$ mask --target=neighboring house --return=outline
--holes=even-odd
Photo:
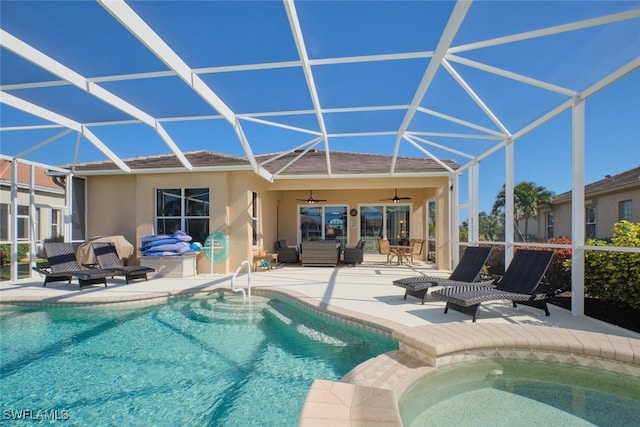
[[[17,238],[19,242],[30,242],[32,238],[37,243],[47,238],[63,235],[63,220],[65,212],[65,192],[64,185],[56,182],[55,178],[46,175],[48,169],[38,166],[18,162],[17,187]],[[11,214],[10,210],[11,196],[11,162],[0,158],[0,244],[9,243],[11,236]],[[31,185],[31,176],[33,172],[33,187]],[[33,214],[29,212],[32,205],[34,209]],[[35,215],[33,221],[29,221],[31,215]],[[33,188],[33,195],[30,194]]]
[[[195,151],[184,154],[193,166],[193,171],[187,171],[173,154],[124,159],[133,172],[126,174],[109,161],[75,164],[75,177],[86,179],[87,237],[115,234],[124,236],[139,248],[142,235],[170,233],[181,228],[202,243],[210,233],[219,232],[228,236],[231,243],[231,256],[225,261],[213,266],[216,273],[230,273],[262,246],[271,252],[277,240],[284,239],[292,245],[308,239],[337,238],[344,245],[353,245],[361,238],[370,241],[365,247],[368,252],[378,252],[377,238],[386,237],[393,241],[425,237],[427,233],[427,204],[436,200],[436,249],[439,268],[449,268],[450,262],[446,244],[449,224],[450,182],[447,170],[436,161],[423,158],[397,157],[394,176],[390,174],[391,156],[342,152],[331,152],[331,178],[326,178],[327,160],[324,152],[312,150],[306,153],[294,152],[256,156],[256,161],[276,177],[272,183],[255,174],[247,159],[208,151]],[[211,266],[206,257],[199,255],[197,262],[198,272],[210,272]],[[395,203],[392,199],[396,187],[400,196],[411,197]],[[444,160],[443,164],[452,169],[459,167],[455,162]],[[317,203],[307,203],[312,191],[313,199],[323,199]]]
[[[614,175],[608,175],[603,179],[592,183],[585,186],[585,239],[594,238],[611,238],[614,224],[621,220],[627,220],[633,222],[640,222],[640,167]],[[542,210],[538,216],[535,232],[539,236],[549,239],[554,237],[571,236],[571,191],[556,195],[551,209]]]

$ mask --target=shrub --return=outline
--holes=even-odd
[[[612,252],[589,250],[585,252],[585,290],[590,296],[604,300],[623,304],[635,309],[640,309],[640,253]],[[585,243],[590,246],[599,246],[640,247],[640,223],[633,223],[626,221],[620,221],[614,225],[614,235],[610,242],[592,239]]]
[[[555,287],[569,289],[571,282],[571,269],[566,267],[566,261],[571,259],[572,253],[570,248],[556,248],[553,250],[554,255],[545,276],[547,281]],[[560,237],[549,240],[549,243],[556,244],[562,244],[571,245],[571,240],[566,237]]]
[[[10,244],[2,244],[0,247],[0,265],[4,265],[5,263],[9,263],[11,258],[10,248]],[[22,260],[28,255],[29,251],[29,245],[24,243],[20,243],[22,244],[18,244],[18,260]]]
[[[564,266],[565,260],[571,259],[571,248],[553,249],[554,255],[545,275],[546,281],[555,288],[570,288],[571,275],[570,270]],[[494,275],[501,275],[505,272],[504,253],[504,246],[494,246],[487,261],[487,269],[489,274]],[[570,239],[562,237],[553,239],[548,243],[559,244],[571,244]],[[538,250],[549,250],[548,248],[536,247],[530,247],[527,249]]]

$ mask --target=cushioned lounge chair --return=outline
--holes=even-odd
[[[364,248],[365,244],[365,240],[360,239],[357,244],[353,247],[347,246],[344,250],[344,264],[357,264],[363,262]]]
[[[505,300],[511,301],[515,307],[519,304],[527,305],[544,310],[546,316],[550,315],[546,301],[549,294],[535,292],[545,273],[553,257],[553,251],[518,250],[502,277],[497,282],[494,286],[482,286],[470,284],[447,288],[432,292],[432,296],[446,299],[445,314],[451,309],[473,316],[473,323],[477,318],[478,308],[482,302]]]
[[[49,267],[45,268],[32,268],[37,272],[45,276],[43,287],[51,282],[66,281],[70,284],[73,277],[77,278],[79,283],[80,288],[90,285],[97,284],[102,284],[106,287],[108,282],[105,280],[115,274],[111,271],[100,269],[83,269],[77,261],[73,247],[71,243],[49,242],[43,244],[47,256]]]
[[[117,276],[124,276],[127,284],[134,279],[143,279],[148,280],[147,273],[155,272],[154,268],[143,266],[125,266],[118,254],[116,248],[113,244],[106,242],[97,242],[92,244],[93,249],[97,263],[101,269],[112,271]]]
[[[299,255],[297,247],[292,247],[287,244],[286,240],[280,240],[276,242],[278,257],[278,261],[281,263],[297,263],[299,259]]]
[[[420,298],[423,305],[427,295],[428,289],[433,286],[453,286],[460,285],[460,281],[466,284],[477,281],[491,250],[491,247],[468,247],[465,251],[460,261],[452,273],[448,278],[429,276],[416,276],[400,279],[393,281],[393,285],[405,288],[404,300],[408,295]],[[492,282],[485,282],[488,285]]]

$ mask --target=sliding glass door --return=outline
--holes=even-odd
[[[348,244],[347,221],[347,206],[314,206],[299,206],[300,241],[328,239],[335,239],[339,241],[343,247]]]
[[[381,238],[387,238],[391,244],[401,244],[407,242],[410,238],[410,205],[394,205],[364,205],[360,207],[360,238],[366,241],[365,248],[365,252],[370,253],[377,253],[379,250],[377,240]]]

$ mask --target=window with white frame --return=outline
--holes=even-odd
[[[17,240],[29,240],[29,206],[21,205],[17,205]],[[0,204],[0,240],[8,241],[10,238],[11,216],[12,213],[9,204],[4,204]]]
[[[40,207],[36,207],[35,210],[35,216],[33,228],[34,230],[34,237],[37,242],[41,239],[41,228],[40,230],[41,222],[41,217],[42,211]]]
[[[9,204],[4,203],[0,203],[0,241],[9,241]]]
[[[20,204],[17,208],[17,240],[29,240],[29,206],[20,206]]]
[[[585,219],[585,239],[594,238],[596,237],[597,209],[595,206],[590,206],[586,208]]]
[[[625,200],[619,202],[619,214],[618,219],[621,220],[632,221],[632,200]]]
[[[192,237],[194,242],[204,243],[205,240],[209,233],[209,215],[210,209],[209,188],[176,188],[172,189],[156,189],[156,216],[155,221],[157,234],[172,234],[178,230],[182,230]]]
[[[546,214],[546,238],[551,240],[554,236],[554,212],[550,212]]]
[[[50,237],[55,238],[63,235],[61,226],[62,222],[62,211],[59,209],[51,209],[50,214],[51,212],[50,225]]]

